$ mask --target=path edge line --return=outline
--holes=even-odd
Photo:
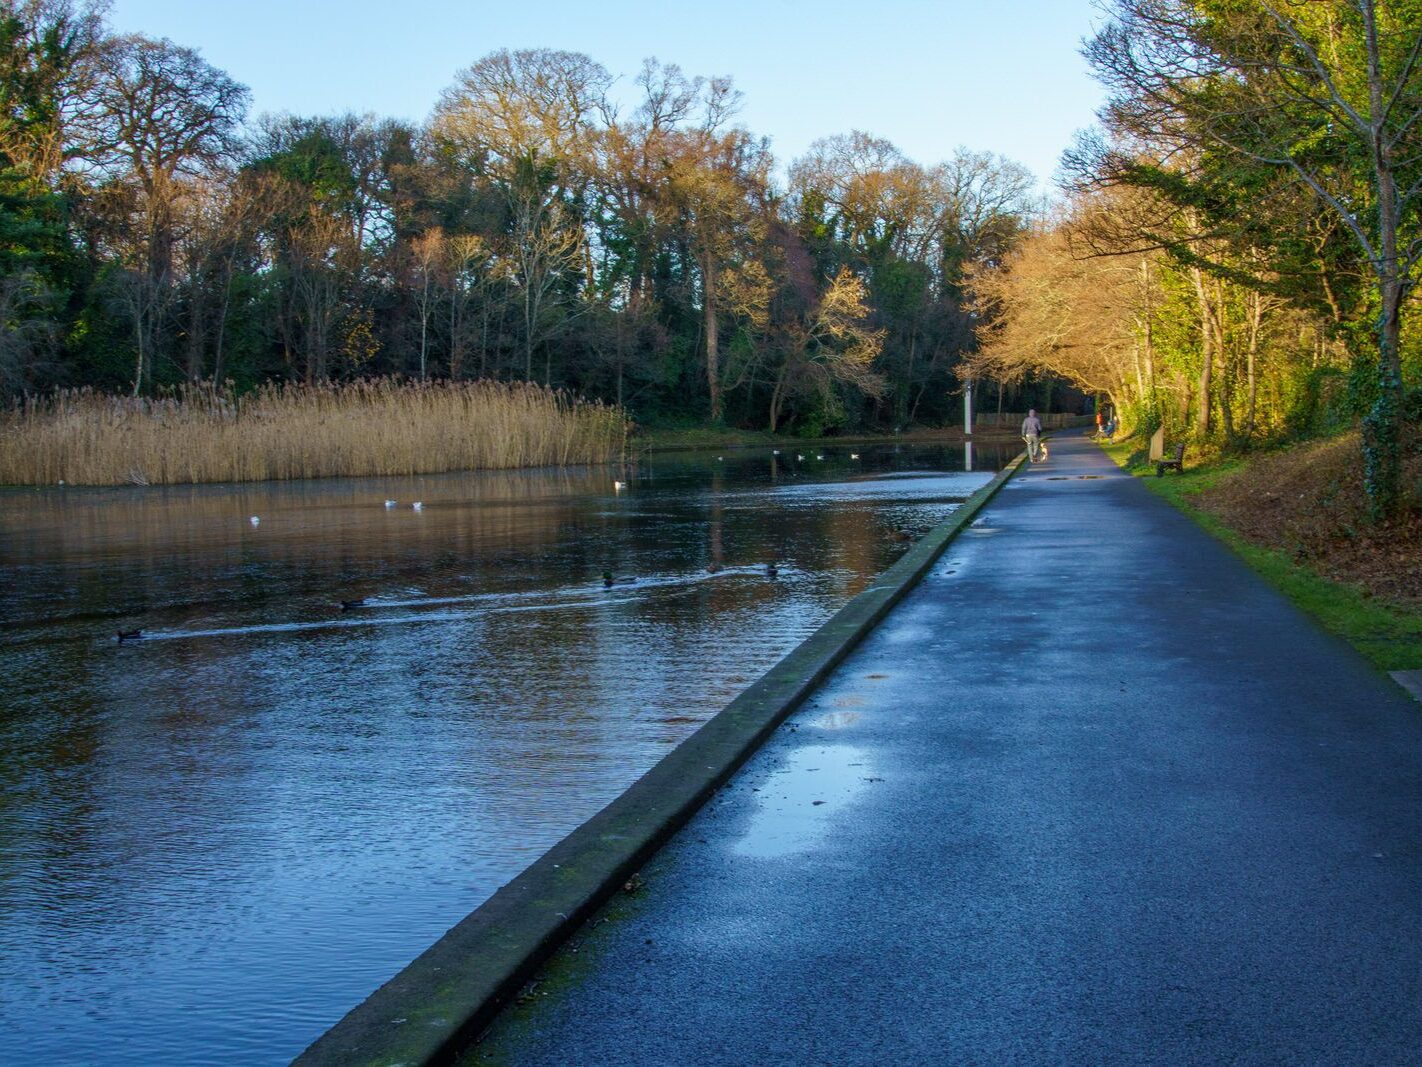
[[[1025,454],[1017,457],[804,641],[613,800],[488,899],[319,1038],[293,1062],[300,1067],[357,1066],[392,1067],[447,1063],[469,1047],[551,956],[666,843],[747,760],[930,569],[952,540],[974,519],[1025,461]]]

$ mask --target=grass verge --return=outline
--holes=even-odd
[[[1422,669],[1422,609],[1373,596],[1361,585],[1329,579],[1306,564],[1296,561],[1287,549],[1254,544],[1200,504],[1199,495],[1215,487],[1223,477],[1245,470],[1249,462],[1231,459],[1156,478],[1153,465],[1145,460],[1142,442],[1133,439],[1102,444],[1103,448],[1120,467],[1144,479],[1148,488],[1190,516],[1197,523],[1231,547],[1257,573],[1332,632],[1346,640],[1378,667],[1388,671]]]
[[[787,438],[760,431],[753,431],[724,427],[698,426],[661,426],[640,429],[631,442],[635,448],[656,451],[762,447],[786,442]]]
[[[819,445],[927,444],[964,441],[965,436],[960,428],[916,428],[902,433],[860,434],[813,438],[723,427],[695,426],[654,426],[640,429],[629,444],[639,450],[661,451],[779,447],[789,448]],[[973,440],[984,444],[1017,443],[1021,439],[1013,431],[996,428],[974,431]]]

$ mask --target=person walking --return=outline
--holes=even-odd
[[[1031,409],[1022,424],[1021,435],[1027,443],[1028,458],[1030,462],[1036,462],[1038,458],[1040,437],[1042,430],[1042,423],[1035,410]]]

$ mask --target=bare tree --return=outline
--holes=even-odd
[[[541,203],[529,197],[516,206],[514,215],[513,280],[522,310],[524,346],[524,378],[532,381],[534,355],[541,350],[545,352],[544,383],[550,384],[551,369],[545,343],[582,310],[573,298],[585,236],[560,203]]]
[[[885,387],[884,379],[873,368],[883,343],[883,333],[869,326],[869,312],[863,280],[846,268],[835,276],[805,315],[786,332],[786,357],[772,392],[769,416],[769,431],[777,431],[783,401],[797,393],[817,396],[825,408],[832,409],[836,403],[834,383],[842,383],[869,396],[881,396]]]
[[[335,332],[343,307],[342,296],[348,274],[343,265],[351,259],[350,247],[353,238],[345,220],[326,212],[311,212],[296,219],[284,233],[285,264],[290,276],[290,302],[286,319],[288,347],[299,347],[303,355],[305,380],[309,384],[326,380],[330,373],[332,355],[338,351]]]
[[[959,147],[949,160],[931,169],[929,176],[932,186],[930,195],[945,259],[957,266],[972,263],[993,262],[1001,257],[1020,233],[1025,224],[1039,209],[1035,201],[1033,176],[1026,168],[1012,160],[991,153],[975,152]]]
[[[419,355],[420,381],[427,381],[428,355],[428,329],[435,302],[438,298],[437,281],[443,272],[442,267],[447,255],[446,241],[443,231],[437,227],[415,239],[410,247],[414,279],[414,296],[420,319],[420,342]]]
[[[524,377],[532,380],[534,356],[542,349],[545,357],[544,380],[551,379],[550,357],[544,345],[577,306],[571,298],[580,280],[590,269],[587,234],[575,209],[589,185],[594,120],[606,113],[605,94],[612,81],[606,70],[583,54],[547,49],[493,52],[461,73],[455,86],[443,95],[432,122],[433,139],[475,172],[497,183],[506,197],[509,222],[507,258],[512,265],[512,280],[519,292],[524,330]]]
[[[1064,219],[1053,225],[1041,224],[998,265],[980,264],[968,274],[980,323],[978,349],[966,358],[967,374],[1010,384],[1043,372],[1059,376],[1088,391],[1110,395],[1118,408],[1131,409],[1139,404],[1144,383],[1129,373],[1138,359],[1141,318],[1148,295],[1139,285],[1140,271],[1149,269],[1147,257],[1081,258],[1074,255]]]
[[[101,80],[106,38],[103,24],[104,4],[96,0],[5,0],[0,5],[0,19],[5,20],[7,93],[0,100],[0,159],[51,189],[65,182],[68,169],[86,167],[99,134],[97,89]]]
[[[99,143],[95,155],[105,176],[113,183],[131,185],[140,238],[128,271],[136,276],[130,286],[136,351],[133,391],[137,396],[148,372],[159,326],[170,296],[179,202],[190,190],[190,182],[217,166],[234,151],[236,134],[246,109],[249,91],[203,60],[197,52],[163,41],[133,35],[114,41],[105,49],[103,71],[96,92]]]
[[[933,261],[940,233],[937,224],[946,205],[934,198],[939,191],[923,166],[908,160],[894,144],[858,130],[814,141],[806,155],[793,162],[790,178],[793,200],[803,200],[808,194],[820,197],[835,231],[867,263],[883,262],[889,256],[906,260]]]
[[[486,321],[492,284],[498,267],[493,263],[486,240],[475,234],[459,234],[446,239],[443,264],[449,296],[449,376],[455,379],[461,377],[469,330],[466,319],[470,302],[476,293],[482,295]],[[481,341],[481,376],[483,372],[486,344]]]
[[[584,153],[594,119],[606,111],[605,95],[612,81],[608,71],[584,54],[549,49],[503,50],[486,56],[459,74],[455,86],[445,92],[435,112],[433,128],[437,138],[459,151],[482,172],[512,183],[523,165],[549,163],[561,169],[556,179],[566,188],[580,180],[574,169]]]
[[[732,91],[728,83],[716,81],[706,105],[706,118],[700,126],[683,132],[668,145],[669,195],[678,215],[678,228],[685,236],[699,270],[705,352],[705,366],[712,422],[722,419],[723,390],[721,381],[720,316],[721,274],[728,264],[742,257],[746,241],[753,234],[752,221],[766,213],[764,204],[768,194],[770,158],[766,144],[737,129],[722,132],[720,127],[730,110],[721,98]]]

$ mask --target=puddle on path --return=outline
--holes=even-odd
[[[860,795],[875,775],[865,750],[849,745],[814,745],[797,750],[756,788],[757,808],[743,837],[732,847],[735,854],[766,858],[778,858],[807,851],[819,844],[833,821]]]
[[[909,622],[894,620],[890,623],[883,624],[879,639],[889,645],[916,644],[933,640],[937,632],[934,628]]]
[[[855,711],[832,711],[819,716],[809,722],[808,725],[814,728],[831,730],[848,729],[862,720],[862,713]]]

